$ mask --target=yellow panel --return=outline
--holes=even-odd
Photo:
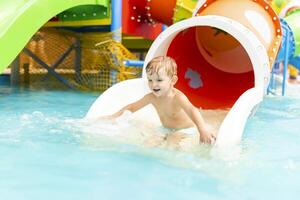
[[[50,21],[48,22],[43,26],[48,27],[72,27],[89,26],[95,26],[106,25],[110,25],[111,23],[111,19],[109,18],[105,18],[107,19],[88,20],[76,21]]]

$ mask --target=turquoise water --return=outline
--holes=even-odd
[[[70,92],[72,91],[56,91],[21,89],[17,89],[0,86],[0,103],[1,107],[0,120],[0,198],[12,200],[31,199],[29,200],[76,199],[187,199],[298,199],[298,185],[300,181],[300,136],[299,132],[300,120],[300,97],[267,97],[258,110],[255,116],[248,121],[242,143],[240,157],[234,160],[227,160],[211,157],[209,153],[209,147],[200,147],[197,151],[190,153],[163,150],[118,142],[102,137],[90,136],[75,125],[87,112],[93,101],[97,98],[97,94]]]

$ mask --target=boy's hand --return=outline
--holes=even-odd
[[[206,131],[202,131],[200,134],[200,143],[211,144],[213,144],[216,140],[216,136],[213,134],[205,130]]]

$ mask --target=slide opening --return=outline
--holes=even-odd
[[[168,49],[167,54],[175,59],[178,65],[178,75],[179,79],[176,85],[177,88],[185,93],[193,104],[204,109],[222,109],[231,108],[238,98],[247,90],[254,87],[254,73],[252,63],[249,56],[243,46],[230,34],[218,28],[210,26],[195,26],[186,29],[178,33],[172,41]]]

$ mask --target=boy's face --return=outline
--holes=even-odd
[[[154,94],[155,96],[160,97],[166,95],[173,87],[176,82],[176,80],[175,80],[166,74],[167,73],[161,70],[157,73],[151,73],[153,74],[147,73],[148,83],[149,87]]]

